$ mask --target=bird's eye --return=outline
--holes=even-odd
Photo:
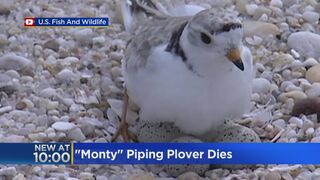
[[[203,33],[201,33],[201,38],[202,42],[206,44],[210,44],[211,43],[211,39],[207,34]]]

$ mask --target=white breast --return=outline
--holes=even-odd
[[[164,51],[165,45],[156,47],[152,52],[148,63],[146,67],[135,72],[124,72],[125,76],[126,84],[130,98],[141,108],[140,119],[147,121],[174,122],[179,128],[187,133],[196,134],[201,134],[216,128],[223,123],[225,119],[237,117],[241,116],[248,109],[251,92],[251,80],[248,79],[248,73],[237,71],[231,71],[227,73],[222,73],[220,77],[205,78],[197,75],[193,72],[189,70],[179,57]]]

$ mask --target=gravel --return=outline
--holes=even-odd
[[[37,142],[68,141],[109,142],[119,124],[119,117],[122,111],[123,79],[121,71],[121,60],[123,59],[128,35],[121,24],[120,17],[112,0],[69,1],[39,1],[35,0],[11,1],[0,0],[0,23],[5,25],[0,26],[0,142]],[[226,140],[218,136],[219,141],[305,142],[320,142],[320,132],[316,115],[303,115],[294,118],[290,113],[296,103],[308,97],[320,97],[320,50],[319,1],[285,0],[258,1],[254,0],[222,1],[196,0],[191,4],[198,4],[205,8],[218,6],[237,10],[243,18],[245,35],[244,42],[251,50],[255,63],[256,75],[253,82],[252,112],[236,122],[241,124],[227,130],[238,129],[247,136],[240,140],[232,131]],[[155,171],[144,165],[84,165],[80,166],[48,165],[35,166],[27,165],[0,165],[0,178],[17,180],[32,179],[95,179],[99,180],[138,179],[199,179],[233,179],[314,179],[320,178],[320,165],[272,165],[249,167],[237,169],[202,166],[199,171],[189,167],[185,171],[171,172],[173,166],[167,167],[167,172],[161,168]],[[76,28],[71,29],[65,28],[23,28],[23,17],[80,17],[89,16],[110,17],[111,28],[102,29]],[[133,132],[137,132],[141,141],[158,139],[168,141],[183,135],[173,127],[161,126],[164,130],[171,131],[175,134],[164,135],[153,132],[160,131],[159,124],[140,125],[144,128],[140,132],[137,121],[139,108],[131,106],[128,115],[128,121]]]

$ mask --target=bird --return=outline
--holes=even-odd
[[[195,135],[202,135],[208,132],[216,132],[222,126],[226,119],[238,118],[249,111],[252,88],[252,80],[254,76],[253,60],[250,50],[243,44],[243,29],[241,20],[237,15],[222,8],[214,8],[208,9],[196,8],[195,12],[188,13],[188,8],[184,9],[187,13],[174,16],[167,12],[156,10],[159,6],[153,1],[124,1],[122,7],[125,29],[132,35],[127,45],[122,65],[124,80],[124,103],[120,126],[113,137],[114,141],[120,134],[126,142],[134,139],[134,135],[128,131],[128,125],[126,121],[126,115],[129,99],[140,107],[139,117],[141,121],[154,122],[171,122],[184,133]],[[193,6],[190,11],[194,11]]]

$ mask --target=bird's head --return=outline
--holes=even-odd
[[[187,57],[191,57],[191,65],[197,66],[201,69],[202,68],[206,69],[215,66],[219,69],[219,64],[224,67],[231,68],[235,67],[239,70],[243,72],[245,67],[242,61],[241,56],[243,33],[242,25],[240,19],[235,15],[231,13],[228,13],[221,9],[211,9],[202,11],[195,15],[187,24],[184,29],[182,33],[182,37],[180,40],[181,45],[186,54]]]

